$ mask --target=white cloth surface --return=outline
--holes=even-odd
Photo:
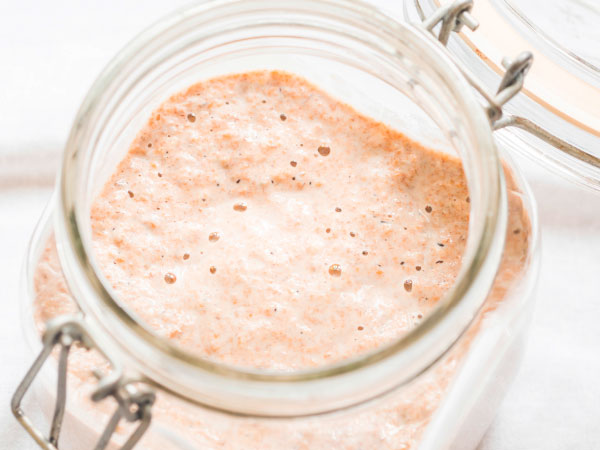
[[[58,0],[47,2],[30,0],[14,1],[0,0],[0,300],[2,307],[0,318],[0,450],[36,448],[11,415],[9,405],[11,395],[32,359],[23,341],[19,322],[20,274],[27,243],[36,222],[51,193],[53,180],[62,147],[79,104],[95,77],[112,56],[139,31],[185,1],[158,1],[113,0],[97,1]],[[581,449],[600,448],[600,355],[600,196],[564,181],[521,158],[517,158],[531,185],[538,204],[542,235],[542,261],[535,316],[531,328],[529,344],[522,367],[493,424],[480,446],[480,450]],[[378,0],[389,9],[400,12],[401,1]]]

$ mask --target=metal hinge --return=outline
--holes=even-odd
[[[502,117],[502,107],[522,89],[525,76],[533,61],[533,55],[529,52],[522,52],[513,60],[504,57],[502,64],[506,70],[498,89],[495,95],[490,95],[485,88],[472,74],[457,61],[454,62],[473,87],[484,97],[488,104],[486,108],[489,119],[493,124]],[[452,32],[459,32],[464,25],[473,31],[478,28],[479,23],[470,13],[473,6],[473,0],[457,0],[439,7],[429,18],[424,18],[422,24],[427,30],[435,35],[434,29],[437,25],[441,24],[437,38],[445,47]]]
[[[151,419],[151,409],[155,399],[154,392],[142,384],[124,376],[122,370],[101,351],[86,330],[85,322],[81,315],[60,317],[48,323],[47,328],[42,338],[43,348],[15,392],[11,404],[13,414],[38,444],[45,450],[57,450],[59,446],[59,438],[66,407],[68,358],[71,348],[78,343],[88,350],[95,348],[109,361],[112,371],[107,375],[103,375],[98,372],[93,373],[99,379],[98,386],[92,395],[92,400],[96,402],[112,396],[116,401],[118,406],[101,435],[94,449],[102,450],[107,447],[119,423],[123,419],[131,423],[140,422],[136,428],[120,449],[131,450],[149,427]],[[59,347],[57,394],[53,417],[48,436],[38,430],[21,407],[22,399],[55,347]]]

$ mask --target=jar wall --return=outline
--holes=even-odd
[[[323,449],[342,444],[352,449],[358,445],[376,448],[439,448],[439,442],[445,442],[449,448],[474,448],[487,428],[518,366],[533,304],[532,294],[537,268],[537,235],[534,208],[526,186],[510,165],[505,161],[510,212],[506,247],[502,265],[493,289],[478,317],[449,353],[409,385],[361,406],[331,414],[300,419],[257,419],[236,417],[198,407],[161,392],[154,411],[153,425],[141,444],[141,448],[201,448],[222,445],[227,448],[226,437],[232,434],[246,436],[248,448],[252,448],[252,443],[260,442],[261,448],[280,448],[291,445],[322,445]],[[99,436],[101,425],[107,422],[114,407],[110,402],[96,406],[88,399],[95,384],[92,380],[71,376],[69,380],[70,391],[63,448],[81,448],[82,442],[91,442]],[[52,234],[49,217],[45,217],[40,223],[33,242],[24,285],[23,305],[24,319],[33,350],[38,350],[39,328],[34,319],[35,301],[33,278],[37,261]],[[55,361],[51,361],[36,391],[36,396],[49,418],[55,395]],[[122,434],[129,432],[131,427],[125,427]]]

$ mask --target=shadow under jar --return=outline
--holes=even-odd
[[[537,258],[537,224],[531,196],[511,162],[497,152],[489,120],[473,92],[440,45],[417,27],[397,22],[372,7],[357,2],[308,0],[285,2],[274,7],[271,1],[209,1],[178,12],[147,30],[118,54],[92,87],[77,116],[66,147],[56,195],[35,232],[25,270],[23,321],[33,350],[40,351],[39,336],[47,320],[65,314],[80,314],[74,321],[75,336],[88,346],[52,341],[69,349],[66,413],[59,442],[61,449],[93,448],[102,434],[114,449],[127,442],[140,424],[142,406],[152,412],[150,425],[135,448],[363,448],[474,448],[489,424],[517,366],[531,310]],[[187,252],[185,244],[174,250],[180,260],[172,271],[153,266],[162,294],[138,292],[148,303],[130,303],[120,289],[136,280],[115,279],[98,252],[94,213],[95,203],[133,152],[158,152],[156,145],[141,132],[154,120],[168,139],[193,126],[199,154],[205,152],[228,174],[235,161],[219,159],[221,150],[206,145],[208,132],[198,111],[185,111],[186,89],[195,84],[201,96],[217,83],[246,86],[226,103],[203,105],[217,119],[230,104],[250,97],[249,74],[284,90],[292,83],[351,121],[376,128],[407,151],[396,163],[415,176],[435,169],[459,171],[453,180],[427,178],[427,184],[464,188],[463,198],[449,197],[439,211],[425,202],[412,209],[421,194],[405,180],[393,188],[412,200],[390,213],[390,222],[407,217],[426,228],[441,211],[463,211],[465,232],[449,283],[441,258],[414,264],[422,254],[417,231],[400,226],[387,234],[391,244],[401,241],[405,252],[390,260],[407,276],[397,280],[399,300],[419,293],[419,276],[437,270],[446,275],[439,299],[418,298],[419,313],[404,312],[404,321],[386,321],[386,316],[352,326],[347,342],[319,350],[320,357],[290,365],[239,363],[216,352],[203,352],[209,341],[190,349],[180,335],[199,333],[211,324],[193,322],[183,331],[169,314],[174,290],[186,282],[184,264],[193,264],[198,252]],[[342,283],[352,276],[353,266],[327,259],[314,262],[325,275],[306,273],[291,260],[283,268],[306,284],[315,276]],[[36,383],[36,403],[51,416],[56,398],[56,361],[50,357]],[[306,142],[314,147],[308,157],[323,164],[335,164],[337,148],[329,148],[331,128],[316,126],[324,145],[315,145],[308,130]],[[255,280],[249,293],[263,297],[267,308],[291,309],[294,293],[273,291]],[[239,202],[241,179],[230,187],[215,185],[235,214],[252,214],[252,201]],[[157,220],[169,220],[169,208],[203,205],[202,191],[194,191],[192,176],[189,203],[155,208]],[[274,146],[296,186],[303,162],[288,157],[291,150]],[[353,347],[350,342],[370,334],[375,326],[392,332],[375,346]],[[297,136],[294,114],[273,109],[273,133],[285,126]],[[165,175],[157,171],[157,182],[144,182],[144,202],[151,203],[160,197]],[[215,232],[198,237],[207,252],[237,238]],[[360,257],[384,254],[389,244],[349,233],[343,239],[364,239],[370,247]],[[282,355],[257,340],[237,345],[248,354]],[[271,182],[262,187],[295,202],[299,191]],[[241,132],[234,119],[222,122],[221,140]],[[305,202],[326,192],[330,180],[322,179],[309,196],[303,184]],[[139,260],[161,258],[150,243],[137,249]],[[141,193],[124,185],[115,188],[125,200],[140,201]],[[261,217],[279,235],[293,234],[265,212]],[[256,270],[243,248],[230,263]],[[331,238],[339,230],[321,223],[313,239]],[[365,350],[327,360],[337,346]],[[432,238],[437,251],[446,252],[458,242]],[[379,298],[355,295],[365,309],[376,308]],[[287,100],[302,114],[298,98],[290,94],[277,100],[284,110]],[[191,292],[188,304],[206,304],[206,292]],[[327,306],[318,305],[293,317],[328,313]],[[269,325],[256,316],[242,323],[258,329]],[[322,339],[307,327],[303,342],[313,343]],[[221,275],[220,268],[206,265],[207,280]],[[249,334],[231,320],[231,337]],[[165,323],[175,323],[174,329],[162,325],[161,316],[149,319],[148,310],[161,312]],[[274,98],[268,96],[247,114],[256,114]],[[169,111],[181,122],[160,122]],[[209,302],[232,302],[228,293]],[[332,218],[346,212],[332,204]],[[111,224],[119,227],[119,212],[115,209]],[[204,208],[209,223],[214,209]],[[247,158],[242,145],[236,158]],[[329,327],[336,333],[336,316]],[[373,208],[380,202],[373,193]]]

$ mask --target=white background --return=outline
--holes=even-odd
[[[97,74],[113,55],[140,30],[185,1],[159,1],[111,0],[82,2],[74,0],[35,1],[31,0],[14,1],[0,0],[0,371],[0,450],[34,448],[9,412],[9,398],[32,357],[26,350],[18,320],[18,282],[25,249],[35,223],[51,193],[55,168],[77,107]],[[537,199],[542,230],[542,263],[536,310],[527,351],[521,370],[496,419],[481,445],[479,450],[582,449],[600,448],[600,196],[568,183],[518,157]],[[378,0],[390,10],[400,14],[402,1]]]

